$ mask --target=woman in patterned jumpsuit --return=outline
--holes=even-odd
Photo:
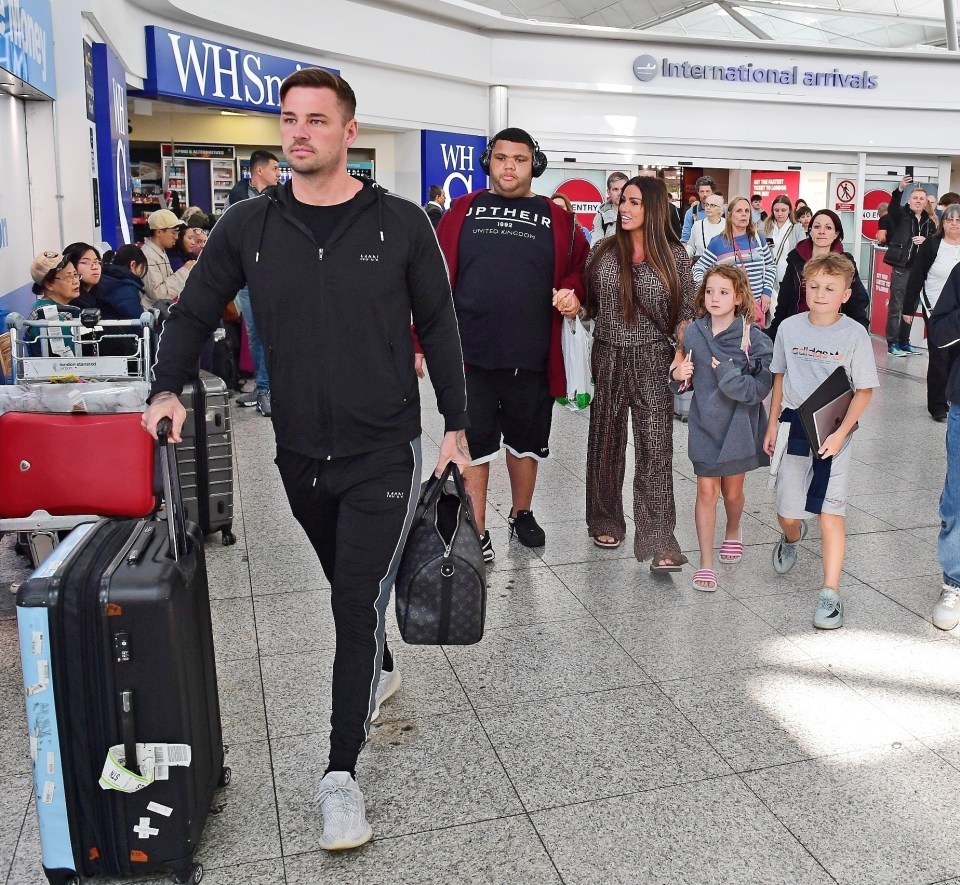
[[[623,499],[628,414],[632,416],[636,463],[634,482],[635,555],[640,562],[652,556],[651,571],[678,571],[686,561],[674,534],[676,518],[672,472],[672,395],[667,385],[678,327],[693,317],[694,291],[690,259],[670,226],[668,193],[663,182],[657,178],[635,177],[624,186],[615,234],[594,246],[586,265],[587,307],[596,321],[592,359],[596,395],[591,406],[587,461],[587,528],[597,546],[612,548],[620,545],[626,533]]]

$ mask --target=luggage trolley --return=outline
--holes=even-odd
[[[153,443],[138,425],[147,395],[155,346],[156,312],[146,310],[138,320],[100,320],[97,310],[86,310],[78,320],[27,320],[15,313],[8,316],[14,384],[0,395],[0,431],[3,423],[3,397],[21,397],[11,410],[45,412],[51,422],[56,414],[68,420],[58,430],[69,449],[71,432],[88,430],[88,439],[75,443],[109,456],[99,471],[86,469],[82,477],[94,476],[102,491],[84,500],[90,506],[79,512],[80,501],[74,496],[68,505],[60,498],[55,510],[41,503],[26,512],[0,489],[0,531],[23,531],[18,550],[43,545],[30,553],[35,563],[51,550],[58,533],[73,526],[62,524],[64,517],[80,513],[99,516],[146,516],[146,494],[137,480],[117,498],[103,499],[102,489],[122,474],[113,460],[121,454],[138,459],[136,464],[126,464],[126,470],[139,470],[140,457]],[[176,448],[182,481],[184,507],[187,518],[199,525],[204,536],[219,531],[223,546],[233,545],[233,444],[228,392],[221,379],[202,371],[198,378],[186,384],[180,398],[188,412],[181,445]],[[63,416],[76,411],[100,415],[96,430],[83,427],[78,415]],[[12,504],[19,519],[30,519],[19,529],[7,522]],[[61,517],[55,528],[43,529],[52,515]],[[4,432],[0,433],[0,460],[5,458]],[[94,463],[99,463],[96,453],[86,455]],[[53,497],[46,488],[43,496]]]
[[[83,312],[79,320],[28,320],[18,314],[8,314],[13,384],[0,387],[0,532],[17,532],[19,552],[28,553],[36,566],[45,559],[57,544],[60,535],[85,522],[92,522],[103,516],[145,517],[156,509],[153,440],[140,428],[140,415],[149,390],[148,382],[153,345],[154,314],[146,311],[137,321],[101,320],[96,310]]]

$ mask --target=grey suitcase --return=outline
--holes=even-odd
[[[186,519],[197,524],[205,536],[220,531],[222,544],[229,547],[237,540],[232,532],[233,514],[233,444],[228,387],[221,378],[201,370],[198,377],[186,384],[180,397],[188,415],[181,432],[182,443],[176,446]]]
[[[674,395],[674,416],[679,419],[682,423],[687,423],[694,390],[688,390],[683,393]]]

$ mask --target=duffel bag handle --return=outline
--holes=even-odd
[[[421,496],[421,504],[425,507],[430,507],[437,502],[444,486],[447,481],[452,478],[458,496],[465,505],[469,504],[469,498],[467,494],[461,473],[455,461],[450,460],[439,477],[433,473]]]

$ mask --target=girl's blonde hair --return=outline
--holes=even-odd
[[[708,312],[705,305],[705,298],[706,290],[710,277],[718,275],[731,283],[735,294],[735,316],[741,316],[748,321],[753,321],[755,317],[755,304],[747,274],[743,269],[733,265],[721,264],[713,267],[705,274],[696,294],[694,309],[697,317],[705,316]]]

